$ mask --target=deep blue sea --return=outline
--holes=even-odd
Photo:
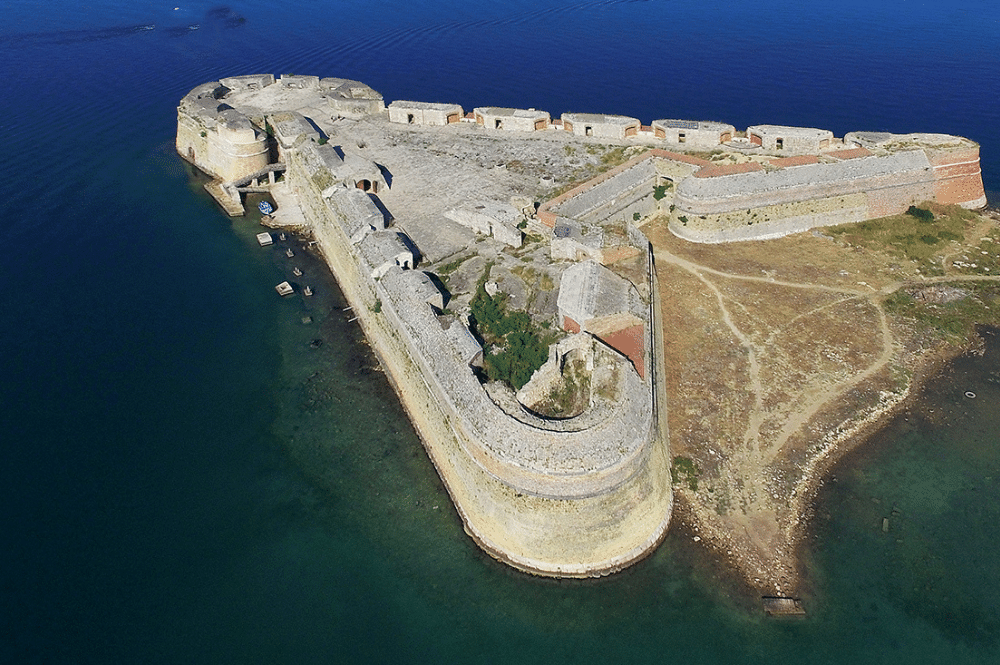
[[[254,221],[225,218],[173,150],[177,101],[199,83],[241,73],[304,73],[360,79],[392,99],[540,108],[550,111],[624,113],[648,121],[664,117],[815,126],[832,130],[945,131],[978,140],[990,201],[1000,201],[1000,4],[993,0],[921,2],[916,0],[665,0],[596,2],[411,0],[88,1],[3,0],[0,39],[0,253],[0,663],[1000,663],[1000,343],[992,337],[987,355],[958,360],[908,412],[841,464],[818,500],[807,554],[806,621],[772,622],[700,545],[675,528],[655,555],[624,573],[600,581],[552,581],[521,575],[487,558],[468,540],[420,444],[327,272],[288,239],[317,296],[279,299],[272,289],[291,269],[281,250],[256,246]]]

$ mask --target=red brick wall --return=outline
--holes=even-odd
[[[946,204],[959,204],[976,201],[984,196],[984,188],[982,180],[978,146],[964,150],[936,153],[929,152],[928,157],[933,165],[935,178],[934,193],[936,202]]]

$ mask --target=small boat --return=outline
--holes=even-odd
[[[273,206],[267,201],[262,201],[258,204],[258,208],[262,214],[266,215],[270,215],[274,210]]]
[[[282,296],[286,296],[294,293],[294,288],[286,281],[275,286],[277,293]]]
[[[290,249],[286,249],[286,256],[290,258],[294,256],[294,252],[289,248]]]
[[[279,234],[279,238],[281,241],[285,241],[286,240],[286,236],[283,232]]]
[[[273,239],[269,233],[264,232],[256,235],[257,240],[260,246],[265,246],[273,244]]]
[[[307,296],[311,296],[313,292],[310,286],[305,286],[303,290],[304,295]]]
[[[303,274],[301,270],[297,267],[294,267],[292,271],[295,276],[300,276]]]

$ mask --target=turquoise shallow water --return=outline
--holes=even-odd
[[[527,106],[551,110],[723,119],[733,123],[780,122],[832,128],[949,131],[981,140],[988,190],[999,190],[997,7],[993,4],[838,3],[588,2],[572,4],[358,3],[195,2],[178,7],[104,0],[85,5],[15,1],[6,4],[0,58],[5,84],[0,113],[8,160],[0,186],[0,347],[5,351],[0,374],[0,530],[0,658],[6,662],[663,662],[996,662],[997,490],[997,350],[957,363],[906,416],[842,463],[818,500],[814,539],[808,543],[807,621],[767,622],[752,599],[697,545],[675,528],[654,556],[612,579],[580,582],[530,579],[488,559],[466,537],[426,456],[329,277],[295,245],[315,297],[277,299],[272,285],[288,277],[291,264],[278,248],[258,248],[256,221],[224,218],[172,150],[176,103],[192,86],[220,76],[257,71],[314,73],[360,78],[393,99]]]

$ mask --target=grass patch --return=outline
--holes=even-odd
[[[690,458],[682,456],[674,456],[671,466],[671,476],[673,484],[686,483],[691,491],[697,491],[698,487],[698,481],[697,479],[700,474],[700,470],[695,462]]]
[[[920,297],[921,292],[934,287],[923,287],[919,289],[901,289],[886,297],[884,305],[888,313],[909,320],[922,332],[951,343],[960,344],[969,339],[978,325],[1000,326],[1000,284],[992,282],[958,282],[948,286],[957,286],[968,293],[965,297],[945,303],[934,303]]]
[[[466,261],[471,257],[468,256],[462,256],[446,264],[440,266],[435,269],[435,273],[440,277],[446,277],[454,272]]]
[[[824,232],[851,246],[883,251],[897,257],[915,262],[925,274],[943,274],[940,258],[951,241],[962,241],[965,237],[965,232],[978,215],[957,206],[946,206],[926,202],[922,207],[911,206],[907,213],[845,225],[829,227]]]

